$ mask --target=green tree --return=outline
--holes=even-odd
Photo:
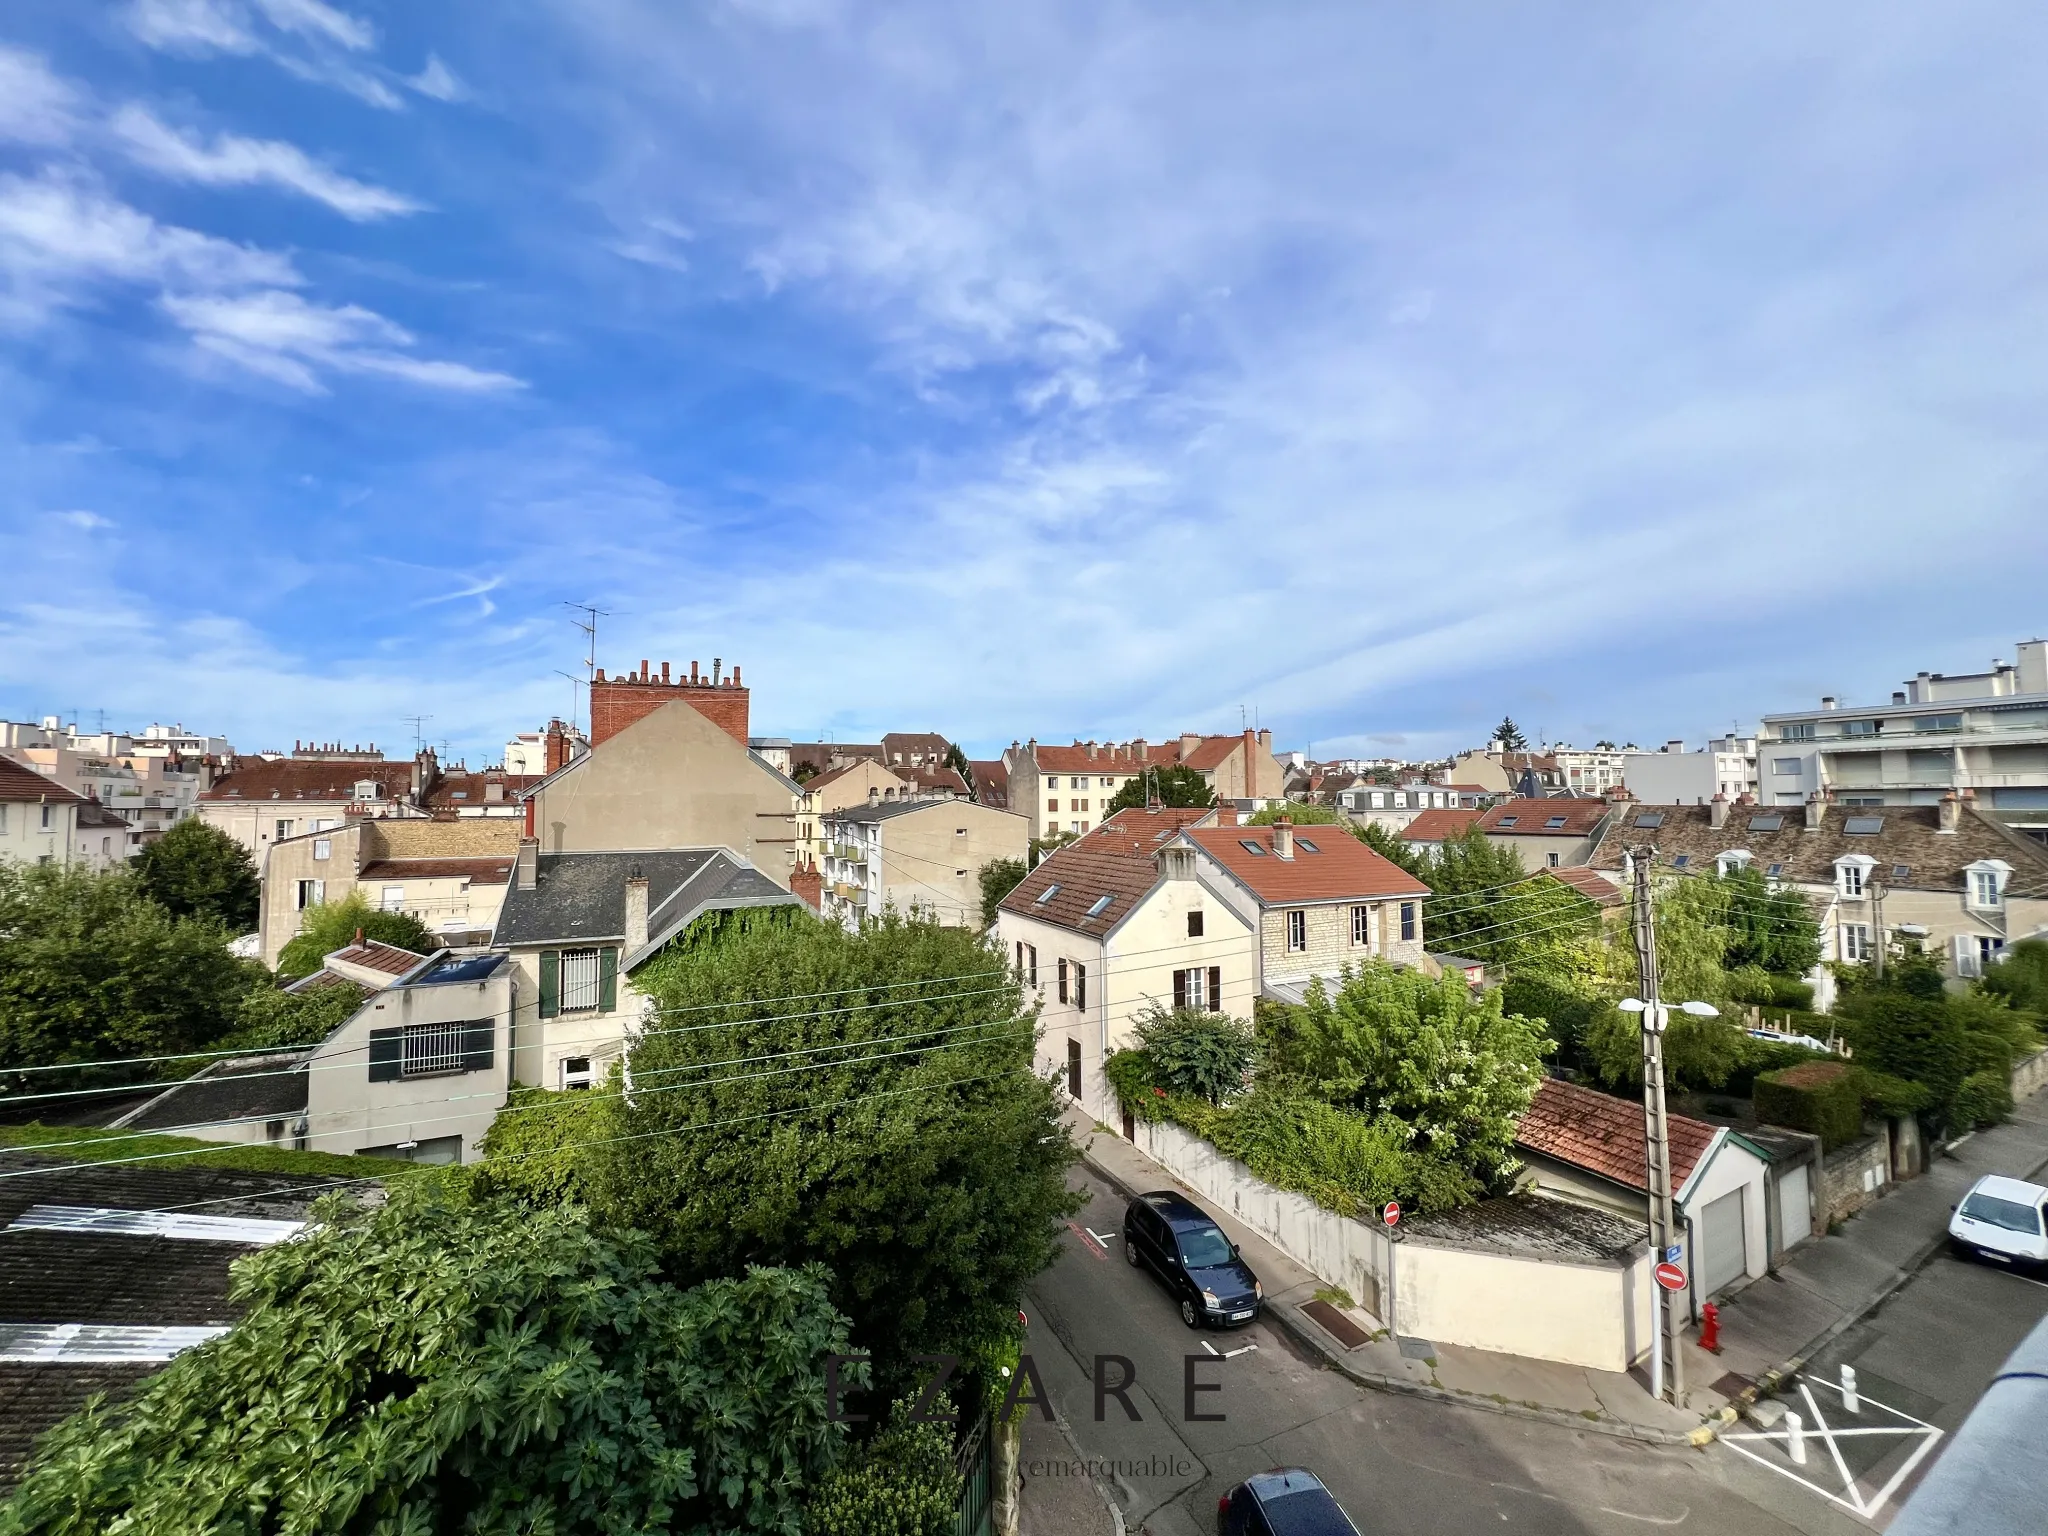
[[[2019,941],[2008,948],[2002,962],[1986,969],[1978,988],[1985,994],[2002,999],[2015,1010],[2030,1015],[2037,1021],[2048,1019],[2048,940],[2031,938]]]
[[[276,973],[285,980],[297,980],[320,970],[325,956],[352,943],[359,932],[365,938],[426,955],[442,947],[434,936],[418,918],[408,913],[372,909],[358,889],[339,902],[316,904],[301,913],[301,931],[281,950]]]
[[[1495,843],[1475,824],[1459,837],[1447,839],[1418,872],[1433,893],[1424,906],[1424,933],[1430,948],[1506,967],[1544,957],[1554,968],[1565,963],[1556,958],[1590,942],[1600,929],[1599,908],[1587,897],[1556,880],[1528,876],[1512,846]]]
[[[236,936],[253,931],[257,925],[261,889],[253,859],[238,842],[195,816],[174,824],[160,839],[144,847],[131,866],[144,893],[177,916],[215,922]]]
[[[6,1536],[82,1536],[111,1529],[226,1536],[265,1531],[624,1533],[658,1530],[795,1532],[805,1488],[824,1482],[842,1451],[844,1428],[826,1422],[826,1357],[847,1348],[846,1321],[831,1309],[823,1270],[756,1269],[682,1290],[661,1281],[652,1244],[634,1234],[598,1235],[580,1210],[460,1204],[423,1179],[392,1186],[390,1204],[374,1214],[330,1200],[307,1235],[238,1260],[232,1288],[249,1313],[227,1334],[177,1357],[121,1407],[96,1399],[52,1434],[0,1519]]]
[[[1172,1091],[1193,1095],[1217,1104],[1239,1091],[1256,1054],[1256,1040],[1250,1025],[1225,1014],[1191,1007],[1164,1009],[1155,1004],[1139,1015],[1134,1032],[1140,1049],[1147,1058],[1151,1081]]]
[[[1059,1219],[1074,1208],[1063,1177],[1076,1152],[1059,1124],[1053,1088],[1033,1074],[1034,1027],[1004,960],[972,933],[890,915],[851,935],[835,925],[749,915],[705,924],[636,974],[634,985],[685,1026],[649,1029],[630,1053],[631,1092],[601,1102],[598,1137],[577,1175],[608,1222],[647,1229],[661,1245],[667,1273],[683,1284],[751,1265],[821,1260],[833,1271],[833,1295],[888,1388],[900,1385],[916,1350],[969,1354],[1012,1331],[1024,1284],[1054,1258]]]
[[[1504,717],[1503,721],[1494,730],[1493,739],[1498,741],[1503,749],[1509,751],[1523,751],[1527,749],[1527,742],[1522,732],[1511,717]]]
[[[1351,834],[1364,844],[1408,873],[1428,883],[1425,877],[1429,857],[1412,847],[1378,822],[1353,822],[1347,827]]]
[[[1177,764],[1164,767],[1149,767],[1125,783],[1105,805],[1104,818],[1119,810],[1131,808],[1142,809],[1154,801],[1165,807],[1201,808],[1215,805],[1215,797],[1208,783],[1197,770]]]
[[[796,764],[791,775],[792,780],[800,785],[806,784],[812,779],[817,777],[820,771],[815,764],[809,761],[801,761]]]
[[[228,1047],[246,1049],[281,1049],[311,1045],[322,1041],[361,1007],[364,993],[352,984],[323,985],[300,993],[288,992],[272,978],[251,987],[241,1000],[232,1033],[221,1043]]]
[[[982,922],[984,929],[996,922],[998,904],[1025,878],[1029,867],[1024,859],[994,859],[983,865],[979,872]]]
[[[964,751],[958,744],[949,744],[944,760],[944,766],[955,771],[967,786],[970,793],[974,793],[976,788],[973,772]]]
[[[1272,1051],[1284,1071],[1308,1083],[1317,1098],[1375,1119],[1386,1114],[1407,1127],[1417,1147],[1493,1184],[1512,1168],[1514,1127],[1536,1092],[1548,1043],[1537,1021],[1505,1012],[1498,989],[1477,994],[1455,974],[1433,979],[1380,961],[1346,968],[1334,995],[1315,982],[1303,1007],[1293,1012]]]
[[[251,980],[250,968],[228,954],[225,932],[211,922],[177,917],[145,895],[129,871],[95,874],[77,866],[25,865],[0,859],[0,1060],[10,1065],[40,1066],[205,1049],[224,1035]]]
[[[1732,1018],[1736,982],[1728,970],[1730,883],[1718,879],[1685,877],[1660,880],[1653,893],[1661,999],[1672,1006],[1662,1048],[1668,1080],[1674,1087],[1696,1089],[1722,1087],[1743,1060],[1745,1035]],[[1617,1087],[1641,1082],[1640,1016],[1613,1008],[1610,1001],[1640,992],[1638,959],[1631,927],[1622,923],[1607,930],[1595,959],[1609,1003],[1586,1027],[1586,1048],[1604,1082]],[[1721,1010],[1721,1016],[1706,1018],[1681,1013],[1675,1005],[1684,1001],[1704,1001]]]
[[[1245,819],[1244,825],[1261,826],[1270,825],[1284,817],[1297,826],[1329,825],[1340,824],[1344,819],[1331,807],[1291,802],[1285,805],[1268,805]]]
[[[1755,967],[1777,975],[1799,977],[1811,972],[1821,959],[1822,948],[1818,922],[1806,899],[1793,887],[1772,887],[1761,871],[1746,867],[1718,877],[1727,888],[1728,902],[1725,920],[1730,930],[1722,961],[1725,970]]]

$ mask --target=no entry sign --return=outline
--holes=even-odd
[[[1653,1273],[1656,1283],[1665,1290],[1676,1292],[1684,1289],[1687,1283],[1684,1271],[1675,1263],[1664,1262],[1655,1266]]]
[[[1384,1223],[1389,1226],[1394,1226],[1399,1222],[1401,1214],[1401,1208],[1398,1202],[1390,1201],[1383,1206],[1382,1216]]]

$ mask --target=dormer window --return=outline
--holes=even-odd
[[[1749,867],[1752,861],[1752,856],[1750,852],[1738,849],[1725,851],[1717,857],[1717,864],[1720,875],[1726,877]]]
[[[1835,860],[1838,893],[1843,899],[1860,900],[1865,897],[1870,874],[1877,861],[1866,855],[1849,855]]]
[[[1966,867],[1965,872],[1967,906],[1977,910],[1997,910],[2002,908],[2006,884],[2013,868],[2002,860],[1980,860]]]
[[[377,781],[357,781],[354,786],[353,798],[359,801],[370,801],[379,798],[381,787]]]

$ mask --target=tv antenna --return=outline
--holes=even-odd
[[[595,647],[599,618],[613,616],[611,611],[601,609],[591,604],[564,602],[563,606],[571,608],[573,612],[585,615],[580,619],[575,619],[571,622],[587,636],[587,649],[585,661],[586,674],[584,680],[586,684],[594,679],[595,663]]]
[[[571,718],[570,724],[572,732],[580,729],[579,721],[577,688],[587,686],[585,679],[570,672],[555,668],[555,674],[571,682],[572,699]]]
[[[401,718],[412,726],[415,739],[415,756],[423,749],[425,744],[423,725],[434,718],[431,714],[420,714]]]

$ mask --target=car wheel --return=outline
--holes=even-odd
[[[1140,1256],[1128,1233],[1125,1236],[1124,1258],[1129,1266],[1136,1267],[1140,1264]]]
[[[1194,1304],[1191,1300],[1183,1298],[1180,1304],[1180,1310],[1183,1322],[1190,1328],[1200,1328],[1200,1316]]]

